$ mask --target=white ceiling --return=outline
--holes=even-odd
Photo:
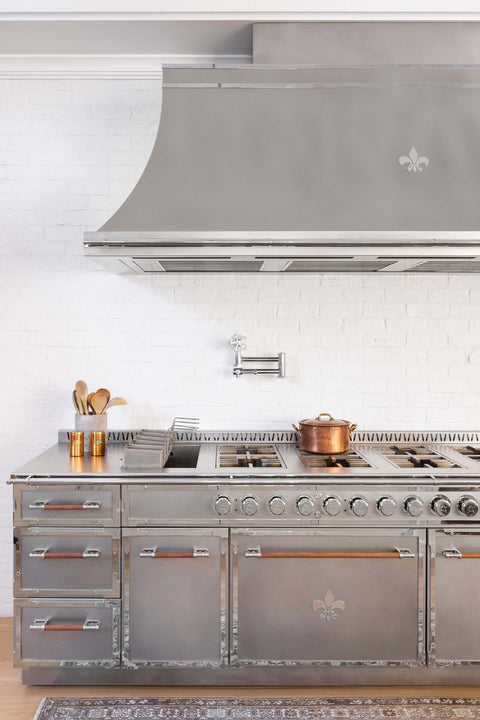
[[[298,0],[294,3],[290,0],[0,0],[0,12],[20,14],[31,13],[38,15],[44,13],[91,13],[95,15],[102,13],[139,13],[195,15],[218,14],[223,17],[254,16],[265,13],[270,15],[279,13],[288,14],[290,19],[303,13],[324,14],[357,13],[478,13],[479,8],[477,0],[316,0]]]

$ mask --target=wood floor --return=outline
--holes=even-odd
[[[167,687],[163,686],[153,687],[111,687],[25,686],[21,684],[20,671],[12,667],[13,628],[12,618],[0,618],[0,720],[32,720],[36,709],[41,699],[45,696],[139,696],[167,696],[256,697],[285,697],[292,696],[303,697],[326,696],[430,696],[439,695],[457,697],[480,697],[480,687],[345,687],[250,687],[236,688],[214,687]]]

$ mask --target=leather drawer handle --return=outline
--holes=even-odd
[[[480,559],[480,553],[476,553],[462,552],[454,548],[452,549],[444,550],[442,553],[443,557],[450,559]]]
[[[159,551],[155,548],[145,548],[140,551],[139,556],[143,558],[160,559],[196,558],[202,558],[209,557],[209,551],[205,548],[198,548],[194,547],[193,551],[181,552],[167,552]]]
[[[88,510],[95,510],[100,509],[100,503],[96,501],[86,501],[81,504],[73,504],[51,503],[47,501],[36,501],[29,505],[29,509],[55,511],[69,511],[73,510],[77,511]]]
[[[100,621],[98,620],[87,620],[82,624],[63,624],[59,625],[52,622],[51,624],[48,620],[36,619],[29,627],[30,630],[49,631],[99,631],[101,626]]]
[[[415,558],[416,554],[407,549],[396,549],[395,551],[381,552],[264,552],[258,547],[245,550],[245,557],[252,558],[264,558],[268,559],[283,558],[295,558],[328,559],[332,558],[341,559],[394,559]]]
[[[39,548],[29,553],[29,558],[48,559],[88,559],[99,558],[101,554],[99,550],[87,548],[82,552],[59,552],[49,551],[48,548]]]

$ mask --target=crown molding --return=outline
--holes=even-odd
[[[11,6],[11,11],[0,10],[0,22],[17,21],[37,21],[41,22],[70,21],[216,21],[286,22],[340,21],[404,21],[415,22],[441,21],[450,22],[455,21],[471,22],[480,21],[480,12],[478,4],[467,0],[455,4],[449,1],[434,3],[427,0],[417,1],[411,0],[409,5],[404,3],[402,9],[398,10],[398,2],[383,3],[382,9],[375,8],[375,3],[358,3],[355,10],[351,10],[351,4],[338,2],[335,10],[328,8],[322,10],[317,8],[321,3],[303,3],[304,7],[308,5],[318,6],[314,9],[292,10],[270,10],[260,5],[253,9],[238,11],[225,11],[226,1],[222,9],[177,11],[174,12],[148,9],[138,10],[138,2],[134,11],[119,10],[117,5],[117,9],[94,11],[88,9],[89,3],[82,3],[83,9],[68,11],[53,9],[49,11],[26,10],[19,12],[15,8],[15,4],[3,0],[3,8]],[[52,8],[58,8],[58,3],[51,3]],[[392,9],[386,8],[389,3]]]
[[[253,60],[251,55],[116,55],[17,55],[0,55],[0,78],[22,79],[35,78],[41,79],[82,78],[111,79],[162,78],[162,65],[167,64],[249,64]]]

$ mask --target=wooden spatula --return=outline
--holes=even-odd
[[[105,407],[104,412],[106,412],[109,408],[114,406],[125,405],[127,404],[126,400],[120,397],[115,397],[110,399]]]

